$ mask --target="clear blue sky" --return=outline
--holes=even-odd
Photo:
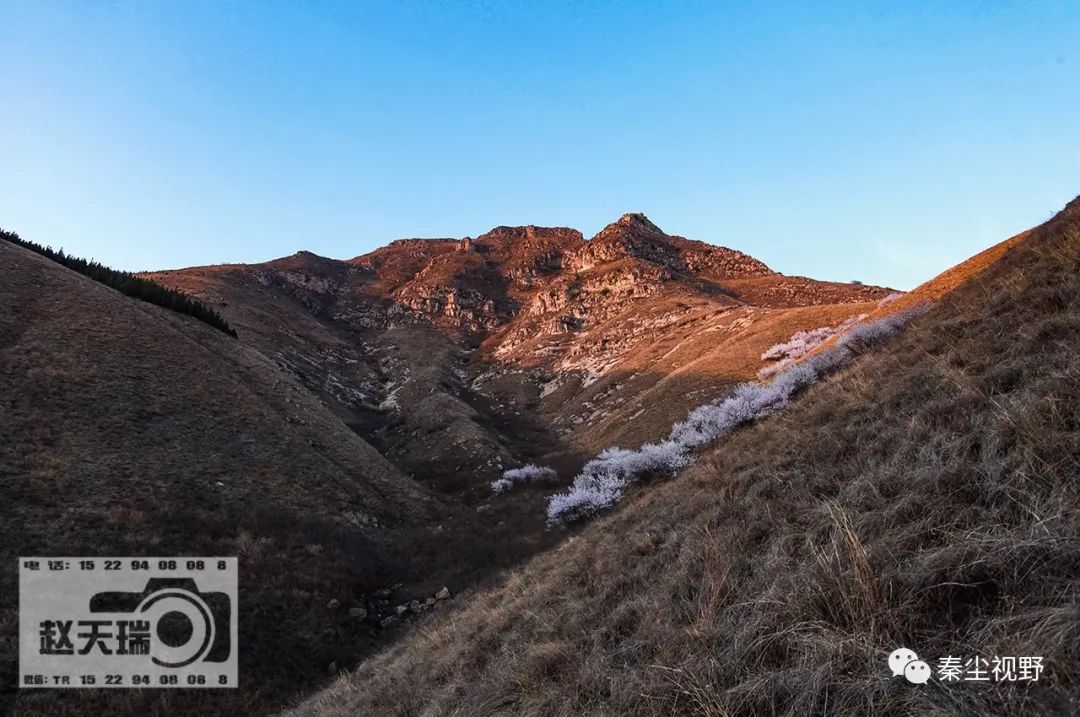
[[[339,2],[0,2],[0,225],[32,239],[132,270],[275,258],[301,249],[345,259],[405,236],[474,236],[498,224],[570,225],[590,236],[625,211],[643,211],[666,231],[748,251],[781,272],[909,287],[1002,238],[1044,220],[1080,191],[1080,2],[829,3]]]

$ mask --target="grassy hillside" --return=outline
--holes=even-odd
[[[504,531],[489,538],[475,516],[436,497],[406,477],[265,356],[203,324],[121,294],[20,247],[0,241],[0,437],[0,596],[0,635],[17,634],[17,555],[235,555],[240,557],[240,690],[223,691],[17,691],[17,641],[0,640],[0,712],[23,714],[242,714],[268,712],[326,680],[330,664],[346,667],[398,632],[380,630],[375,622],[349,618],[348,611],[380,588],[404,582],[398,599],[432,593],[444,584],[457,589],[470,578],[514,559],[515,539]]]
[[[189,315],[236,338],[236,333],[218,313],[182,292],[167,288],[153,280],[122,271],[115,270],[98,262],[64,254],[62,249],[58,251],[20,238],[18,234],[0,229],[0,238],[34,252],[126,295],[161,306],[180,313]]]
[[[1080,707],[1080,431],[1080,201],[1001,252],[1000,258],[951,292],[882,349],[810,389],[791,409],[729,436],[698,464],[670,483],[655,487],[553,552],[510,574],[500,587],[477,595],[467,610],[432,623],[297,708],[296,715],[847,714],[1076,714]],[[1045,669],[1039,682],[914,684],[890,677],[885,658],[902,645],[935,663],[940,656],[1042,655]]]

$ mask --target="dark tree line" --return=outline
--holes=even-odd
[[[155,281],[137,276],[129,272],[115,270],[95,261],[67,255],[61,250],[55,251],[48,247],[20,238],[18,234],[0,229],[0,238],[24,247],[126,295],[194,317],[235,338],[237,334],[217,312],[182,292],[168,288]]]

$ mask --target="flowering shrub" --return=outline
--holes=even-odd
[[[676,441],[669,440],[656,444],[647,444],[636,450],[630,450],[614,447],[606,449],[584,466],[568,492],[553,495],[549,500],[547,514],[549,523],[578,519],[612,505],[622,498],[622,489],[640,475],[650,473],[672,472],[690,464],[692,459],[686,454],[688,447]]]
[[[765,360],[773,360],[777,362],[766,366],[759,371],[758,378],[764,378],[773,375],[785,369],[832,337],[849,329],[856,323],[865,319],[868,314],[861,314],[851,316],[835,327],[826,326],[806,331],[798,331],[786,342],[774,345],[768,349],[760,357]]]
[[[807,358],[801,365],[806,365],[813,369],[817,375],[825,375],[838,369],[849,358],[850,354],[846,349],[835,347],[830,348],[820,351]]]
[[[594,476],[588,484],[578,485],[577,479],[571,491],[554,495],[549,499],[548,510],[548,522],[567,521],[582,518],[613,505],[621,500],[624,481],[603,476]]]
[[[553,478],[557,475],[556,471],[550,468],[538,466],[530,463],[518,468],[504,471],[503,476],[491,483],[491,488],[497,493],[501,493],[507,491],[516,483],[523,482],[539,478]]]
[[[786,342],[774,345],[761,355],[762,359],[775,359],[798,358],[836,333],[839,327],[836,328],[825,326],[806,331],[798,331]]]
[[[738,385],[730,395],[693,409],[684,421],[674,424],[666,441],[647,444],[635,450],[609,448],[585,464],[567,492],[554,494],[549,500],[547,514],[549,524],[581,518],[613,505],[622,498],[624,488],[642,475],[672,473],[693,462],[692,452],[714,441],[733,429],[785,408],[793,396],[822,377],[836,370],[861,350],[896,334],[911,317],[926,312],[926,306],[863,323],[866,315],[852,317],[835,328],[825,327],[807,332],[797,332],[788,343],[775,345],[762,358],[782,358],[786,363],[768,383],[750,382]],[[812,348],[840,331],[846,331],[834,347],[815,353],[796,364],[795,357],[802,357]]]
[[[856,353],[862,352],[887,339],[897,334],[910,319],[926,312],[927,307],[920,306],[909,310],[893,314],[868,322],[861,323],[855,326],[841,337],[837,342],[837,346]]]
[[[749,383],[740,384],[728,397],[693,409],[685,421],[673,425],[668,440],[647,444],[636,450],[608,448],[584,466],[567,492],[551,496],[547,510],[549,523],[580,518],[612,505],[621,499],[623,488],[642,475],[674,472],[692,463],[691,451],[711,442],[736,427],[786,407],[792,395],[817,380],[818,372],[809,364],[798,364],[784,371],[767,384]]]

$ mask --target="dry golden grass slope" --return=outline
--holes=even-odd
[[[619,510],[594,522],[568,543],[508,575],[501,586],[476,595],[467,610],[439,618],[297,707],[292,715],[531,715],[1078,714],[1080,698],[1080,363],[1080,200],[1008,247],[980,272],[972,271],[901,335],[810,390],[787,411],[735,432],[675,480],[642,492]],[[1045,669],[1038,682],[912,684],[890,676],[885,657],[903,645],[934,662],[942,656],[1043,656]]]
[[[642,327],[612,364],[593,374],[570,371],[556,377],[550,385],[556,388],[541,403],[542,415],[560,430],[560,438],[581,453],[591,455],[613,445],[634,447],[666,437],[673,423],[683,420],[689,411],[730,391],[736,384],[752,380],[765,363],[760,357],[770,346],[786,341],[797,331],[837,325],[850,317],[876,311],[878,300],[776,308],[748,306],[718,307],[713,301],[680,298],[640,303],[593,330],[596,335],[617,334],[628,324]],[[585,385],[581,375],[590,376],[594,381]],[[611,338],[606,345],[613,346],[618,339]]]

